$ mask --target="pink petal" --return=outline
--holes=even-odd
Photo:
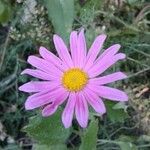
[[[78,49],[77,48],[78,36],[76,31],[72,31],[74,32],[71,32],[70,37],[70,46],[71,54],[74,66],[75,66],[76,63],[77,65],[78,60],[77,53]]]
[[[44,107],[44,109],[42,111],[42,116],[45,117],[49,116],[55,113],[58,107],[59,106],[55,105],[53,104],[54,103],[50,104]]]
[[[127,58],[125,57],[127,56],[123,53],[119,53],[115,55],[117,61],[123,59]]]
[[[98,38],[97,36],[93,43],[90,49],[89,50],[88,54],[86,59],[87,59],[84,69],[87,70],[92,66],[97,56],[101,49],[106,38],[106,35],[102,34],[103,35],[99,35]]]
[[[37,92],[49,90],[52,90],[58,87],[60,84],[59,82],[55,82],[45,81],[33,81],[29,82],[19,87],[20,92],[21,91],[28,92]]]
[[[59,96],[56,100],[51,103],[53,104],[50,104],[44,107],[44,109],[42,111],[42,115],[46,117],[47,116],[49,116],[53,114],[54,112],[55,114],[56,109],[57,111],[58,106],[62,104],[67,98],[69,94],[69,92],[65,92],[64,94]]]
[[[101,97],[115,101],[128,101],[128,97],[126,93],[117,89],[104,86],[101,86],[89,84],[88,87],[90,89],[95,92]]]
[[[81,67],[82,68],[85,63],[86,59],[86,54],[87,50],[85,37],[84,34],[84,29],[82,29],[79,34],[78,37],[77,50],[78,48],[78,60],[77,67]]]
[[[95,93],[87,88],[84,89],[84,94],[86,98],[86,99],[88,102],[93,108],[97,113],[103,114],[107,111],[106,110],[105,106],[101,98]]]
[[[55,105],[60,105],[66,100],[68,100],[66,99],[70,96],[68,95],[71,93],[66,90],[63,94],[54,101]]]
[[[99,61],[105,56],[106,58],[106,56],[110,58],[118,52],[121,46],[120,44],[115,44],[113,45],[108,48],[101,54],[97,60],[98,61]]]
[[[115,72],[117,73],[113,73],[102,77],[90,79],[89,82],[89,83],[98,85],[102,85],[110,83],[123,79],[127,77],[124,73],[120,72]]]
[[[57,75],[60,76],[62,75],[62,72],[56,67],[51,63],[43,59],[39,58],[35,56],[29,56],[27,62],[28,60],[28,64],[29,63],[38,69],[50,74],[57,76]]]
[[[73,67],[73,63],[71,57],[67,48],[64,42],[58,35],[54,35],[53,39],[54,41],[55,47],[57,51],[59,56],[69,67]]]
[[[25,106],[26,110],[31,110],[42,106],[51,102],[52,102],[59,97],[61,96],[59,95],[62,95],[67,91],[63,90],[65,89],[60,87],[52,91],[44,91],[40,92],[28,97],[28,98],[25,103]]]
[[[60,70],[64,70],[63,71],[68,69],[69,68],[65,65],[67,64],[63,64],[65,63],[61,60],[55,55],[48,50],[44,47],[41,46],[39,50],[40,55],[46,60],[50,62],[60,69]]]
[[[65,128],[69,128],[71,126],[73,117],[74,109],[76,101],[76,97],[75,93],[70,93],[70,95],[68,101],[64,110],[62,114],[62,121],[65,127]]]
[[[124,59],[126,57],[125,54],[121,53],[119,53],[115,55],[110,58],[108,55],[108,58],[106,54],[101,60],[100,60],[92,66],[92,68],[88,70],[89,77],[92,78],[97,76],[104,72],[106,70],[114,64],[119,60]]]
[[[76,105],[75,106],[75,110],[76,118],[81,127],[86,128],[88,123],[88,106],[84,96],[83,93],[81,93],[81,92],[77,94]]]
[[[49,74],[37,69],[36,70],[30,69],[25,69],[21,74],[21,75],[26,74],[30,75],[37,78],[44,80],[56,80],[57,78],[57,80],[61,78],[58,77],[53,75],[53,76],[50,74]]]

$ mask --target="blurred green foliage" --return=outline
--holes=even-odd
[[[34,80],[36,79],[26,76],[20,76],[20,72],[28,66],[26,62],[27,57],[32,54],[38,54],[37,50],[41,42],[37,42],[32,38],[26,37],[21,39],[20,37],[24,32],[36,28],[31,24],[25,25],[25,31],[23,25],[21,24],[22,16],[22,9],[26,8],[26,4],[12,1],[15,12],[15,17],[12,17],[12,6],[10,1],[4,1],[0,0],[0,21],[5,27],[0,26],[0,107],[1,111],[0,114],[2,127],[2,133],[4,140],[0,140],[0,146],[4,149],[9,149],[14,147],[14,149],[31,149],[33,145],[34,150],[49,149],[49,148],[46,144],[50,142],[52,149],[54,149],[54,145],[52,143],[58,142],[58,145],[55,144],[55,149],[65,148],[72,149],[86,149],[91,147],[104,150],[113,149],[132,150],[136,149],[141,150],[149,150],[150,144],[149,136],[143,138],[146,133],[140,128],[138,128],[139,122],[136,122],[134,118],[135,110],[130,106],[119,106],[113,102],[106,102],[107,110],[107,115],[100,117],[91,110],[91,114],[96,120],[90,122],[88,127],[85,132],[77,126],[76,122],[73,123],[73,129],[69,132],[60,127],[60,114],[55,114],[57,118],[42,118],[36,116],[30,120],[29,118],[34,116],[37,112],[29,112],[24,110],[24,102],[27,97],[27,95],[18,91],[18,86],[30,80]],[[63,1],[54,1],[52,0],[43,2],[42,0],[37,0],[38,4],[44,6],[46,5],[45,11],[48,10],[48,16],[44,16],[48,20],[50,20],[49,24],[41,26],[44,28],[48,27],[52,33],[58,33],[66,39],[70,37],[68,35],[72,28],[78,30],[82,27],[85,27],[88,47],[89,47],[96,36],[102,33],[106,33],[108,36],[104,49],[116,42],[122,45],[121,51],[127,53],[127,60],[114,66],[111,71],[121,70],[126,72],[129,74],[129,78],[123,82],[116,83],[115,86],[127,89],[132,84],[149,84],[150,56],[150,49],[149,11],[150,4],[148,0],[118,0],[114,1],[106,0],[84,0],[81,5],[78,0],[67,0],[65,6]],[[37,141],[42,135],[44,143],[36,143],[21,130],[29,121],[29,126],[26,126],[26,131],[30,133]],[[11,27],[19,31],[15,35],[19,40],[11,39]],[[52,41],[49,41],[49,46],[52,50],[54,47]],[[8,140],[10,137],[15,141],[12,143]],[[51,130],[55,125],[56,123],[58,128]],[[43,128],[48,135],[44,135]],[[58,131],[61,134],[58,138]],[[33,18],[37,14],[32,14]],[[40,16],[36,17],[40,20]],[[127,111],[123,111],[125,107]],[[35,122],[36,126],[32,126]],[[61,144],[59,141],[63,139]]]

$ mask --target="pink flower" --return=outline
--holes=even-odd
[[[97,36],[95,40],[88,51],[87,50],[86,42],[84,34],[84,30],[81,30],[79,34],[75,31],[72,32],[70,36],[70,48],[68,49],[62,39],[58,35],[54,35],[53,39],[59,58],[44,47],[40,47],[39,52],[42,58],[34,56],[29,56],[27,62],[37,69],[25,69],[21,74],[27,74],[42,80],[40,81],[32,81],[25,84],[18,89],[25,92],[34,93],[34,94],[28,97],[25,103],[26,110],[31,110],[42,106],[42,115],[47,116],[51,115],[57,110],[58,106],[66,101],[66,105],[62,114],[62,121],[65,127],[67,128],[71,126],[74,113],[75,113],[76,118],[81,127],[87,127],[88,121],[88,104],[91,105],[96,112],[102,115],[106,112],[106,109],[102,99],[110,99],[114,101],[128,101],[128,96],[124,92],[117,89],[106,86],[106,84],[119,80],[126,78],[126,75],[121,72],[117,72],[104,76],[100,76],[102,73],[118,61],[125,58],[125,54],[121,53],[117,53],[120,47],[120,44],[115,44],[108,48],[103,53],[99,55],[100,50],[101,50],[106,37],[104,34]]]

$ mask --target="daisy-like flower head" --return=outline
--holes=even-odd
[[[42,58],[34,56],[29,56],[27,62],[37,69],[25,69],[21,74],[27,74],[42,80],[40,81],[32,81],[25,84],[18,89],[25,92],[34,93],[34,94],[28,97],[25,103],[26,110],[30,110],[41,107],[43,116],[49,116],[53,114],[62,103],[66,102],[66,105],[62,114],[62,121],[65,127],[67,128],[71,126],[74,113],[77,120],[81,127],[87,127],[88,121],[88,104],[92,106],[95,111],[101,115],[105,113],[106,109],[102,99],[109,99],[115,101],[128,101],[128,96],[124,92],[117,89],[106,86],[106,84],[119,80],[126,78],[125,74],[121,72],[116,72],[105,76],[101,76],[102,73],[118,61],[125,58],[125,54],[121,53],[117,53],[121,46],[119,44],[115,44],[108,48],[102,53],[99,54],[100,51],[106,38],[104,34],[97,36],[93,43],[88,51],[87,50],[86,42],[84,34],[84,30],[81,30],[78,35],[77,31],[73,31],[70,35],[70,45],[69,49],[58,35],[54,35],[53,39],[59,58],[44,47],[40,47],[39,52]]]

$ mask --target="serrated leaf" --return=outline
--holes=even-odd
[[[126,118],[128,118],[128,114],[122,109],[113,109],[113,107],[117,104],[115,102],[109,101],[105,101],[105,103],[107,110],[107,115],[110,120],[112,121],[110,122],[116,123],[114,122],[119,122],[123,123]]]
[[[56,33],[60,35],[63,39],[67,41],[68,36],[72,29],[72,25],[74,18],[74,0],[46,0],[44,1],[46,6],[48,10],[48,14],[49,18],[53,25]]]
[[[94,117],[92,121],[91,121],[89,126],[86,130],[84,134],[81,138],[81,142],[82,142],[80,147],[79,150],[96,150],[97,135],[98,129],[98,120],[95,120]]]
[[[65,129],[62,124],[61,121],[61,110],[57,110],[57,111],[54,115],[45,118],[40,115],[38,115],[34,117],[31,118],[28,125],[26,127],[25,126],[23,130],[27,132],[29,135],[30,136],[36,140],[40,143],[45,145],[45,144],[50,146],[60,144],[64,144],[69,135],[70,131],[69,129]]]

